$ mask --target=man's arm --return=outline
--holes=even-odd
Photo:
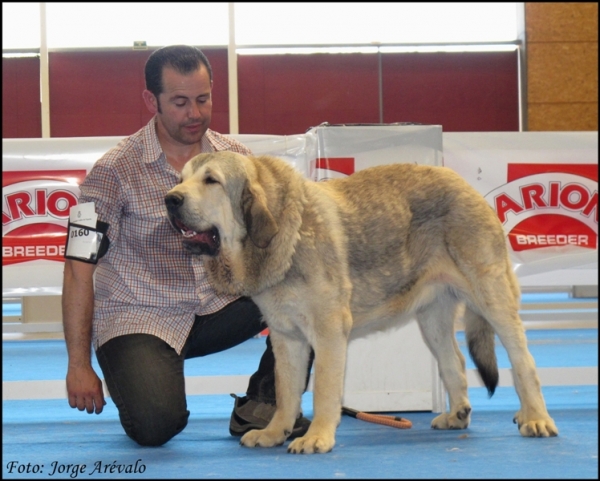
[[[68,369],[66,381],[69,405],[82,411],[86,409],[89,414],[95,411],[99,415],[106,403],[104,399],[101,381],[91,366],[91,352],[92,326],[94,299],[93,276],[95,265],[69,259],[65,259],[65,263],[62,300],[63,326],[68,355]]]

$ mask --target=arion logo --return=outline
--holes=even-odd
[[[488,193],[485,198],[496,211],[508,235],[509,241],[514,251],[561,246],[573,246],[592,249],[597,249],[598,227],[598,173],[596,164],[508,164],[508,183]]]
[[[67,225],[70,208],[78,203],[79,185],[87,175],[85,170],[54,170],[50,171],[25,171],[3,172],[2,227],[2,264],[7,265],[39,259],[47,259],[57,261],[63,261]]]

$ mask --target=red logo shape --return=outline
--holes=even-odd
[[[317,158],[315,161],[311,161],[310,176],[311,179],[317,181],[325,181],[334,178],[342,178],[350,175],[355,172],[355,159],[352,157],[325,157],[321,158]]]
[[[563,246],[596,249],[598,238],[598,194],[597,189],[598,175],[597,164],[508,164],[507,177],[508,183],[485,196],[493,204],[500,220],[508,231],[509,242],[515,252],[541,248]]]
[[[63,262],[67,226],[70,208],[78,203],[79,185],[86,177],[86,170],[50,170],[48,171],[3,171],[3,209],[2,214],[3,236],[3,247],[2,264],[7,265],[41,259]]]
[[[346,175],[350,175],[355,172],[354,157],[347,158],[316,158],[316,168],[321,169],[334,171],[342,173]]]
[[[508,236],[512,247],[515,252],[536,248],[559,246],[577,246],[587,248],[596,249],[597,235],[591,228],[579,221],[570,217],[554,214],[541,214],[527,219],[520,223],[512,229]]]

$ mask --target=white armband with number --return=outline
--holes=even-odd
[[[67,232],[67,240],[65,252],[65,258],[96,264],[101,257],[107,252],[109,245],[109,240],[107,236],[108,224],[97,220],[97,215],[94,210],[94,203],[87,203],[72,207],[69,220]]]

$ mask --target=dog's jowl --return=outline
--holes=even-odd
[[[165,200],[171,225],[183,234],[183,245],[194,254],[203,256],[212,285],[220,292],[251,296],[261,310],[268,324],[276,360],[277,411],[266,429],[248,432],[241,440],[242,445],[270,447],[284,443],[299,411],[310,347],[315,351],[314,418],[306,435],[291,442],[287,450],[294,453],[324,453],[334,448],[336,428],[340,420],[347,345],[349,338],[416,318],[425,342],[438,362],[440,374],[449,396],[450,410],[432,419],[433,429],[464,429],[469,425],[471,408],[468,400],[465,362],[454,336],[455,317],[463,314],[469,351],[490,394],[499,382],[493,336],[497,334],[508,353],[521,406],[514,418],[522,435],[536,437],[556,436],[558,431],[545,406],[533,358],[528,351],[524,329],[518,313],[520,299],[519,286],[509,260],[503,228],[487,202],[466,181],[448,168],[397,164],[373,167],[344,178],[317,183],[306,179],[284,160],[268,156],[248,157],[229,152],[197,155],[183,168],[183,181],[168,193]]]

